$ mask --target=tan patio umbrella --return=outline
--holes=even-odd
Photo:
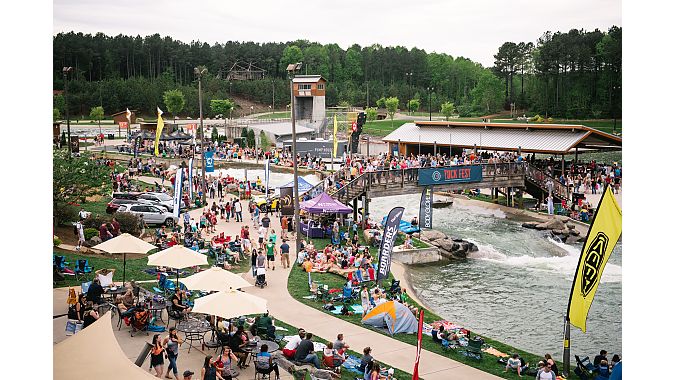
[[[126,253],[146,254],[148,251],[158,248],[155,246],[126,232],[113,238],[99,244],[91,248],[115,254],[122,253],[124,258],[123,267],[123,286],[126,279]]]
[[[195,299],[194,306],[192,310],[194,312],[219,316],[226,319],[235,318],[243,315],[267,313],[267,300],[260,297],[248,294],[234,289],[224,291],[220,291],[216,293]]]
[[[189,267],[209,264],[208,263],[207,256],[181,245],[176,245],[148,256],[148,266],[164,266],[177,269],[177,281],[176,285],[178,288],[178,270]]]
[[[53,352],[53,379],[58,380],[87,380],[91,379],[102,380],[147,380],[156,379],[150,373],[134,364],[121,349],[113,332],[111,322],[111,313],[105,313],[96,322],[55,346]]]
[[[204,271],[192,275],[180,280],[188,289],[192,290],[215,291],[225,291],[231,289],[236,289],[254,286],[238,275],[219,267],[212,267]]]

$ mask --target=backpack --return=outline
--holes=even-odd
[[[135,311],[133,314],[133,319],[132,324],[134,328],[138,330],[142,330],[146,329],[149,321],[149,318],[150,314],[147,310],[143,309],[141,310]]]

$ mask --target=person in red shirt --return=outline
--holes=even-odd
[[[112,227],[112,236],[115,237],[119,235],[120,233],[120,224],[114,216],[111,223]]]

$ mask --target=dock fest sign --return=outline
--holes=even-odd
[[[438,185],[458,183],[465,183],[478,182],[482,181],[482,167],[479,165],[464,165],[462,166],[418,169],[418,185],[423,186]]]

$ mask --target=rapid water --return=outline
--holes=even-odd
[[[434,228],[453,236],[473,241],[479,249],[464,260],[410,267],[411,285],[423,301],[444,318],[486,336],[535,354],[549,353],[561,361],[563,349],[563,324],[572,282],[582,244],[568,245],[551,239],[545,232],[522,228],[523,221],[508,219],[503,211],[469,205],[457,200],[450,208],[434,209]],[[593,357],[603,348],[611,354],[621,354],[622,269],[621,265],[622,245],[619,241],[607,264],[588,317],[586,335],[571,325],[571,359],[575,354]],[[418,214],[419,195],[373,198],[370,208],[371,218],[380,221],[394,204],[405,207],[404,219],[409,220]]]

